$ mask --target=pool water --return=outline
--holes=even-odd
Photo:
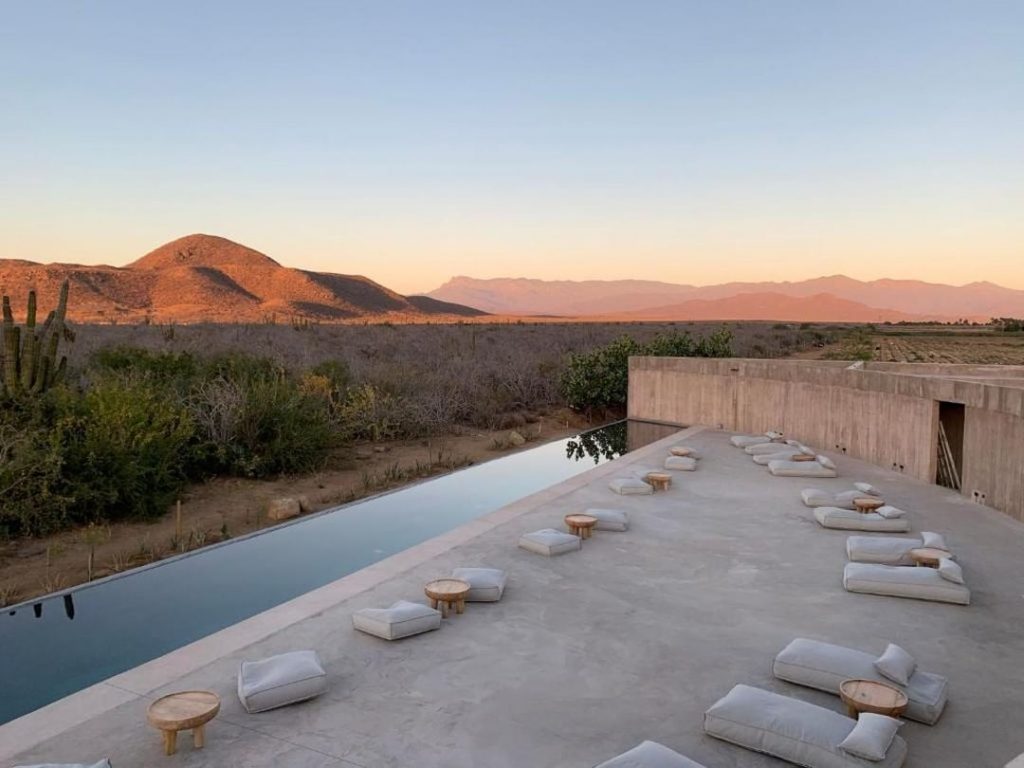
[[[0,723],[8,721],[360,569],[641,446],[673,433],[678,427],[623,421],[566,439],[548,443],[392,492],[354,503],[228,543],[167,560],[149,568],[107,579],[0,613]]]

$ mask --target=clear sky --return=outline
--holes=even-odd
[[[194,232],[217,233],[256,248],[291,266],[364,274],[404,293],[431,289],[454,274],[551,278],[651,278],[693,283],[809,277],[842,272],[858,278],[905,277],[960,283],[982,278],[1024,289],[1024,2],[909,0],[616,0],[228,2],[189,1],[9,2],[0,25],[0,258],[122,264],[175,237]]]

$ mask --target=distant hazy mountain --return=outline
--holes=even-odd
[[[706,302],[751,294],[759,295],[758,304],[769,315],[759,319],[803,319],[789,316],[799,307],[783,298],[804,298],[824,295],[860,306],[835,304],[832,311],[861,315],[866,310],[885,310],[884,319],[956,319],[961,317],[982,320],[995,316],[1024,316],[1024,291],[1005,288],[989,282],[975,282],[961,287],[910,280],[878,280],[865,282],[838,275],[795,282],[728,283],[708,286],[698,286],[639,280],[598,281],[548,281],[518,278],[477,279],[468,277],[455,277],[427,296],[474,307],[495,314],[535,314],[585,317],[628,314],[635,319],[650,317],[680,319],[699,319],[681,313],[696,312],[706,319],[709,311],[742,312],[752,301],[723,304],[716,307],[689,303],[695,301]],[[738,315],[727,314],[713,319],[741,319]],[[824,319],[843,320],[837,316]]]
[[[81,322],[136,322],[147,318],[156,322],[258,322],[275,317],[283,323],[290,318],[307,318],[326,322],[359,319],[410,321],[466,317],[484,314],[479,310],[427,297],[405,297],[362,276],[314,272],[284,267],[266,255],[224,238],[196,233],[167,243],[124,267],[45,264],[16,260],[0,260],[0,291],[10,295],[15,308],[22,313],[29,290],[36,289],[42,308],[54,306],[60,285],[66,278],[71,284],[68,317]]]

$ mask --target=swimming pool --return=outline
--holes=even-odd
[[[240,539],[195,552],[4,611],[0,616],[0,723],[8,721],[339,578],[517,500],[677,431],[678,427],[623,421],[328,511]]]

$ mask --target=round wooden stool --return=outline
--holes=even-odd
[[[857,719],[860,713],[866,712],[894,717],[898,717],[904,713],[908,704],[908,697],[897,688],[877,681],[861,679],[849,679],[840,683],[840,695],[850,717]]]
[[[194,748],[204,747],[204,726],[218,714],[220,706],[220,699],[215,693],[207,691],[186,691],[166,695],[151,703],[147,711],[148,723],[162,731],[166,755],[173,755],[176,751],[177,732],[192,729]]]
[[[565,516],[564,520],[568,528],[570,533],[578,536],[582,539],[590,538],[594,527],[597,523],[598,519],[590,515],[582,514],[570,514]]]
[[[859,497],[853,500],[853,503],[859,513],[865,514],[870,513],[885,505],[885,503],[882,499],[867,497]]]
[[[471,587],[469,583],[459,579],[446,578],[429,582],[425,587],[425,594],[429,598],[434,609],[440,608],[443,619],[448,617],[450,608],[454,607],[457,614],[462,614],[465,609],[465,599],[469,592]]]
[[[648,472],[645,477],[645,481],[653,487],[657,491],[659,490],[666,491],[670,488],[672,480],[672,476],[664,472]]]
[[[922,547],[910,550],[909,555],[916,565],[935,568],[939,566],[941,560],[953,556],[948,551],[935,548]]]
[[[682,457],[690,456],[693,452],[692,448],[681,446],[677,446],[670,448],[671,455]]]

